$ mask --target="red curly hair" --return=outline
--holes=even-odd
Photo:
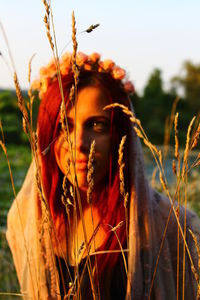
[[[103,244],[99,250],[109,250],[120,249],[119,244],[114,234],[107,225],[115,226],[121,221],[125,221],[125,210],[122,197],[119,192],[118,157],[118,149],[120,141],[123,135],[128,135],[130,124],[127,117],[117,109],[112,111],[111,116],[111,128],[110,135],[112,148],[110,155],[110,166],[107,183],[98,198],[98,203],[96,204],[99,209],[102,224],[106,227],[108,232],[107,237]],[[58,137],[61,129],[60,124],[60,114],[61,96],[58,81],[56,80],[49,86],[47,91],[44,95],[39,108],[38,121],[38,140],[39,148],[41,153]],[[42,167],[42,182],[45,195],[48,200],[49,205],[53,220],[55,224],[63,224],[66,217],[65,208],[61,201],[62,189],[63,175],[58,166],[56,160],[54,153],[54,148],[52,145],[49,150],[45,155],[41,155]],[[106,73],[100,73],[92,71],[81,71],[79,76],[78,91],[87,86],[94,86],[100,88],[105,93],[108,98],[110,103],[117,102],[129,106],[129,100],[128,96],[124,90],[120,80],[116,80]],[[100,275],[104,273],[104,269],[109,265],[109,271],[115,265],[120,253],[112,254],[108,253],[97,256],[98,266],[98,272]],[[69,106],[69,95],[70,89],[74,81],[72,74],[68,74],[62,77],[62,82],[66,111]],[[126,247],[126,237],[125,222],[124,224],[117,232],[121,244]],[[125,166],[125,178],[128,179],[129,166],[125,163],[128,156],[128,145],[124,150]],[[127,192],[129,188],[129,183],[125,181]],[[112,137],[117,134],[117,141]],[[130,142],[127,139],[126,146]]]

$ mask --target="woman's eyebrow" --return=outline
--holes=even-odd
[[[99,115],[93,115],[95,116],[88,117],[87,120],[88,121],[103,120],[110,122],[108,121],[110,121],[110,117],[109,116]]]

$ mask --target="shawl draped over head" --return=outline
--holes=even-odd
[[[159,194],[150,187],[145,176],[142,151],[139,139],[131,128],[129,134],[129,155],[128,162],[131,167],[130,177],[130,181],[129,222],[128,278],[127,283],[126,299],[163,299],[161,300],[177,299],[177,222],[173,211],[168,219],[171,207],[169,199],[164,196]],[[33,160],[23,185],[8,214],[7,233],[7,237],[12,253],[22,293],[24,293],[24,299],[60,299],[59,292],[59,280],[55,265],[55,256],[52,250],[51,233],[52,228],[48,223],[48,216],[44,216],[43,204],[38,196],[35,175],[35,164]],[[199,240],[200,225],[199,220],[194,213],[187,211],[186,240],[194,266],[198,271],[198,258],[194,242],[188,230],[190,228]],[[191,264],[186,250],[185,263],[185,299],[196,299],[197,289],[197,284],[191,269]],[[183,265],[183,240],[180,236],[179,266],[180,270],[179,281],[179,298],[181,300],[183,275],[182,269]],[[183,229],[184,217],[184,210],[182,207],[179,213],[180,223]],[[157,260],[167,221],[169,222],[158,261]],[[152,286],[153,273],[157,264],[155,277]]]

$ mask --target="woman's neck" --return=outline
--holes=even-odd
[[[94,205],[97,203],[100,193],[101,189],[99,187],[98,189],[96,188],[93,190],[90,197],[88,196],[88,192],[87,188],[85,189],[81,189],[79,188],[78,194],[79,193],[78,197],[80,197],[82,208],[84,210],[88,208],[89,206],[90,208],[90,204],[91,202],[93,206]]]

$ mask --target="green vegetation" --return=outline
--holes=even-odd
[[[1,150],[0,155],[0,293],[5,291],[10,292],[19,292],[19,287],[15,269],[12,261],[12,257],[6,239],[5,235],[6,221],[6,217],[8,210],[11,205],[14,195],[12,190],[9,172],[7,163],[6,158],[3,152]],[[8,155],[12,170],[13,177],[15,185],[16,192],[18,192],[23,182],[24,178],[29,166],[31,160],[31,156],[29,147],[21,145],[16,147],[16,145],[8,145],[7,147]],[[21,299],[21,297],[11,296],[0,296],[1,299]]]
[[[16,192],[18,192],[22,184],[27,170],[31,160],[30,150],[28,146],[24,146],[8,145],[7,148],[9,160],[11,165],[12,171]],[[6,225],[5,222],[8,209],[10,206],[14,197],[11,184],[8,166],[4,153],[1,150],[0,155],[0,227],[4,227]]]
[[[176,109],[179,113],[179,137],[182,148],[185,146],[185,139],[189,123],[195,114],[199,120],[200,114],[200,65],[195,65],[191,62],[185,62],[183,65],[183,70],[182,75],[174,76],[171,81],[171,85],[168,91],[164,90],[161,70],[155,69],[150,75],[146,85],[142,96],[140,96],[136,93],[133,95],[132,100],[137,116],[141,121],[144,128],[153,143],[158,144],[163,144],[164,140],[165,125],[166,125],[170,115],[171,109],[174,101],[178,96],[179,100]],[[169,142],[174,143],[173,137]]]

